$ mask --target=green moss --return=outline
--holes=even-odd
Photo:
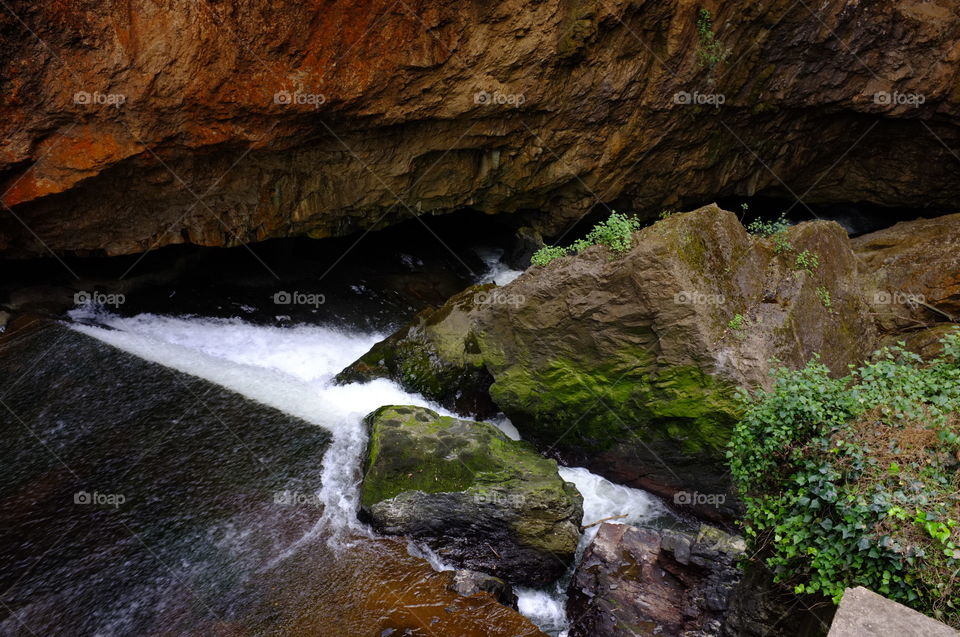
[[[385,406],[367,417],[370,436],[361,494],[361,504],[366,507],[408,491],[434,493],[468,491],[481,496],[512,489],[519,489],[556,495],[562,488],[554,461],[541,457],[529,443],[511,440],[493,425],[443,417],[428,409],[402,406]],[[533,497],[537,493],[529,493],[524,497]]]
[[[657,369],[649,353],[642,349],[595,368],[569,359],[556,359],[537,369],[519,365],[510,368],[500,375],[490,389],[492,397],[503,410],[518,422],[533,440],[546,445],[595,452],[603,451],[630,436],[646,441],[671,439],[680,441],[685,451],[720,455],[740,412],[732,388],[695,366],[677,366]]]

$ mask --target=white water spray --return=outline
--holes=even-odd
[[[137,356],[220,385],[246,397],[330,430],[334,438],[323,459],[321,490],[317,494],[324,512],[312,530],[283,551],[278,561],[294,554],[302,544],[324,535],[333,549],[348,547],[356,538],[371,537],[370,531],[356,519],[361,457],[367,441],[362,417],[385,404],[424,405],[445,415],[455,415],[387,380],[341,386],[331,384],[338,372],[368,351],[384,335],[349,332],[318,326],[271,327],[251,325],[238,319],[177,318],[148,315],[126,318],[88,308],[72,312],[72,318],[104,326],[74,325],[77,330]],[[582,468],[560,468],[560,476],[575,484],[584,498],[583,525],[613,516],[625,515],[617,523],[637,523],[666,514],[665,506],[648,493],[612,483]],[[568,624],[564,609],[566,577],[549,590],[518,588],[519,610],[547,632],[563,637]],[[429,561],[438,570],[452,569],[428,549],[412,546],[411,552]],[[519,439],[518,431],[505,417],[493,422],[513,439]],[[577,559],[596,534],[597,526],[584,532],[577,550]]]
[[[74,329],[142,358],[209,381],[330,431],[334,438],[323,459],[320,491],[316,494],[324,510],[314,530],[284,552],[292,555],[301,543],[324,533],[333,548],[339,548],[352,536],[370,536],[369,530],[357,520],[359,469],[367,435],[361,418],[379,407],[390,404],[427,406],[447,416],[452,414],[387,380],[341,386],[331,384],[335,374],[365,353],[383,335],[349,333],[326,327],[306,326],[283,328],[255,326],[236,319],[175,318],[147,315],[125,318],[103,313],[74,314],[73,318],[91,320],[113,329],[77,324]]]

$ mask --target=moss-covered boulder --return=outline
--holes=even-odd
[[[468,337],[474,314],[483,307],[483,302],[490,291],[496,287],[493,283],[471,287],[453,297],[441,307],[424,310],[411,323],[377,344],[367,353],[337,375],[335,381],[339,383],[366,382],[378,378],[389,378],[435,402],[459,413],[472,414],[479,417],[488,417],[499,411],[491,401],[488,390],[493,380],[484,365],[475,342]]]
[[[725,446],[739,416],[735,388],[768,386],[771,358],[798,367],[818,352],[825,363],[840,373],[875,349],[876,334],[859,282],[857,263],[845,231],[832,221],[802,223],[773,236],[750,235],[734,214],[711,205],[689,213],[673,215],[633,234],[631,249],[619,255],[600,245],[531,269],[509,285],[497,289],[496,302],[475,303],[476,292],[468,292],[434,313],[429,328],[412,327],[383,346],[397,357],[409,361],[426,352],[459,371],[482,369],[493,379],[488,393],[528,440],[566,462],[584,465],[613,480],[650,490],[710,517],[725,517],[737,510],[726,471]],[[423,388],[381,365],[383,373],[420,392]],[[455,395],[459,388],[441,382],[447,395]],[[382,351],[370,359],[390,360]]]
[[[512,441],[493,425],[440,416],[435,412],[421,407],[384,406],[366,417],[370,435],[361,488],[361,517],[382,533],[407,536],[426,543],[445,560],[462,567],[490,573],[516,584],[543,585],[560,577],[573,560],[580,533],[583,500],[573,485],[560,478],[555,461],[542,457],[529,443]]]

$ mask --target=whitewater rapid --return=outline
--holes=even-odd
[[[145,315],[122,317],[91,307],[73,311],[74,329],[141,358],[216,383],[246,397],[327,429],[334,438],[323,459],[321,489],[316,495],[324,510],[312,531],[284,550],[278,560],[293,555],[301,544],[323,536],[331,547],[338,550],[373,533],[357,519],[361,456],[367,443],[363,416],[386,404],[423,405],[445,415],[456,415],[386,379],[342,386],[333,384],[333,377],[386,335],[309,325],[274,327],[249,324],[240,319],[223,319]],[[625,515],[618,523],[637,523],[666,513],[663,504],[645,492],[614,484],[582,468],[560,468],[561,477],[575,484],[584,498],[584,525],[612,516]],[[520,611],[544,630],[560,637],[566,633],[565,588],[569,575],[547,590],[517,589]],[[439,570],[452,568],[421,547],[419,554]],[[520,436],[508,419],[501,418],[493,422],[513,439]],[[596,527],[585,530],[578,549],[578,557],[597,531]]]

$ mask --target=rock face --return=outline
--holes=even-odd
[[[525,436],[539,447],[619,482],[669,496],[707,516],[722,517],[736,511],[726,475],[724,448],[738,413],[734,387],[766,385],[772,358],[799,367],[817,352],[838,373],[873,350],[876,337],[857,280],[857,265],[845,232],[833,222],[813,222],[791,227],[781,240],[790,244],[778,252],[777,241],[750,236],[733,214],[709,205],[691,213],[674,215],[635,234],[633,249],[616,259],[602,246],[531,269],[508,286],[478,293],[463,295],[373,351],[344,373],[386,374],[416,391],[437,391],[419,379],[458,378],[450,369],[485,370],[493,379],[489,395]],[[436,374],[405,375],[408,368],[437,369]],[[802,253],[819,264],[805,269],[796,260]],[[455,396],[457,387],[446,387],[443,393]]]
[[[491,424],[470,422],[440,416],[430,409],[388,405],[367,416],[370,438],[361,491],[361,516],[382,533],[407,536],[426,543],[444,559],[466,568],[487,572],[515,584],[544,585],[560,577],[573,560],[580,533],[583,500],[573,485],[560,479],[555,461],[543,458],[526,443],[511,440]]]
[[[857,238],[853,244],[868,286],[867,298],[873,307],[880,325],[886,331],[913,329],[936,322],[960,321],[960,213],[929,219],[924,219],[899,223],[889,228]]]
[[[885,598],[863,587],[846,589],[829,632],[829,637],[884,637],[888,635],[922,635],[928,637],[960,637],[960,633],[950,627],[907,607]]]
[[[495,284],[476,285],[449,299],[442,307],[424,310],[410,324],[374,346],[370,351],[336,377],[337,383],[367,382],[376,378],[389,378],[397,380],[408,387],[413,387],[425,397],[461,414],[473,414],[483,418],[493,415],[498,411],[489,396],[489,387],[494,380],[484,366],[475,342],[465,338],[471,327],[470,320],[478,306],[478,301],[493,293]]]
[[[0,218],[0,249],[10,254],[42,254],[46,250],[125,254],[174,243],[225,245],[294,234],[328,236],[465,207],[500,213],[535,209],[552,211],[540,224],[557,228],[600,202],[622,202],[652,213],[728,194],[802,195],[807,202],[864,201],[887,205],[954,205],[960,192],[951,151],[958,139],[957,42],[960,20],[954,0],[826,0],[814,7],[788,0],[712,3],[632,1],[455,3],[437,0],[396,3],[309,0],[279,5],[268,0],[107,4],[97,1],[13,0],[0,17],[3,101],[0,109],[0,182],[2,203],[15,211]],[[698,9],[711,9],[715,48],[698,33]]]
[[[593,541],[587,548],[570,584],[567,608],[571,623],[570,637],[631,637],[635,635],[724,635],[724,620],[740,577],[735,561],[746,550],[743,540],[704,525],[696,535],[672,531],[661,531],[607,523],[602,525]]]

